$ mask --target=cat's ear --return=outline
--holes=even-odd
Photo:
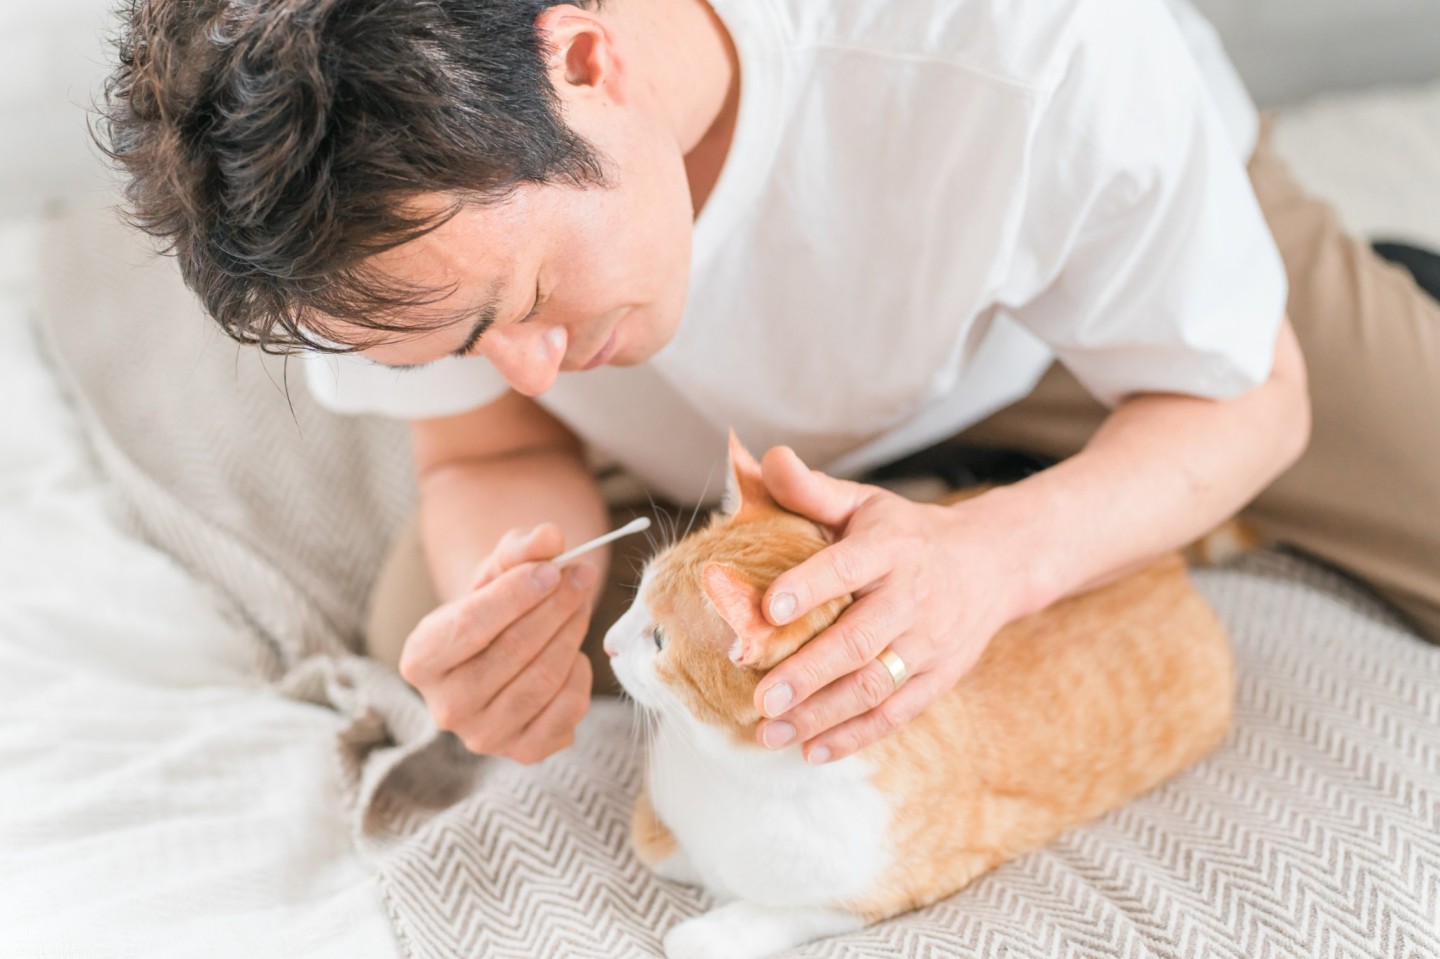
[[[779,510],[778,506],[768,492],[763,481],[760,465],[739,440],[732,428],[729,433],[729,479],[722,509],[733,520],[742,522],[761,512]]]
[[[776,629],[764,619],[760,606],[763,591],[733,568],[719,563],[710,563],[705,566],[702,575],[703,588],[711,603],[722,618],[736,634],[736,639],[729,652],[729,658],[738,665],[752,666],[759,664]]]

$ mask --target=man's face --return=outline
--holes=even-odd
[[[488,358],[516,392],[534,397],[552,387],[558,374],[606,364],[633,365],[652,357],[672,338],[681,318],[688,284],[693,212],[683,157],[673,132],[663,124],[642,90],[612,70],[605,83],[560,90],[568,125],[592,144],[603,162],[607,186],[524,185],[503,202],[468,207],[433,232],[374,257],[368,263],[383,274],[431,290],[452,290],[447,296],[414,312],[417,327],[454,314],[459,317],[432,331],[395,335],[362,351],[370,359],[393,366],[421,365],[459,352]],[[343,342],[367,335],[332,320],[321,334]],[[446,197],[430,196],[415,204],[427,213],[445,207]],[[476,339],[472,335],[485,314],[492,319]]]
[[[501,205],[466,208],[433,232],[373,258],[372,264],[387,275],[430,289],[454,291],[414,315],[419,327],[439,315],[462,314],[437,330],[399,337],[363,351],[368,358],[391,366],[424,364],[458,352],[487,357],[515,391],[533,397],[551,388],[558,374],[603,364],[632,365],[652,357],[672,338],[682,314],[689,275],[691,207],[678,155],[673,170],[653,173],[608,165],[613,186],[580,188],[528,184]],[[493,318],[472,343],[476,327],[487,314]]]

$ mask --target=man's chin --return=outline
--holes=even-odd
[[[621,343],[619,348],[605,365],[617,367],[631,367],[640,365],[650,360],[661,351],[669,339],[657,343],[649,340],[638,343]]]

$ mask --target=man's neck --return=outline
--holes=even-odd
[[[636,41],[631,55],[639,58],[643,75],[651,78],[650,91],[684,158],[696,216],[718,179],[729,149],[738,113],[740,74],[737,53],[728,32],[706,0],[611,0],[612,15]]]

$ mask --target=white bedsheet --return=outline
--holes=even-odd
[[[332,712],[284,699],[264,688],[256,673],[256,647],[239,625],[227,621],[216,598],[166,557],[125,533],[41,355],[28,315],[34,223],[0,222],[0,536],[0,954],[4,959],[329,956],[359,959],[400,955],[376,885],[354,853],[342,820],[330,749],[337,724]]]

